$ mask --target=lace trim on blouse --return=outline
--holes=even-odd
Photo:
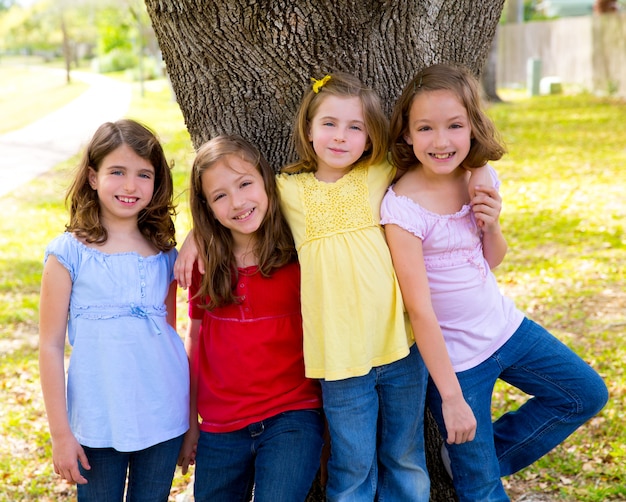
[[[315,178],[313,173],[298,178],[302,191],[305,212],[306,234],[306,240],[313,239],[350,230],[377,225],[373,219],[369,199],[369,191],[367,185],[367,179],[368,171],[366,167],[358,166],[334,183],[321,182]]]

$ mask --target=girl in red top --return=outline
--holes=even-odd
[[[239,136],[218,136],[201,146],[194,161],[191,177],[190,203],[193,221],[193,236],[206,272],[203,276],[195,270],[190,292],[190,323],[186,343],[191,369],[191,421],[179,462],[185,470],[196,458],[194,494],[196,502],[248,501],[253,485],[255,502],[304,501],[320,465],[323,429],[319,383],[305,378],[302,348],[302,320],[300,310],[300,271],[290,231],[280,212],[274,172],[256,148]]]

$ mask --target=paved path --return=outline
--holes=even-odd
[[[72,72],[71,78],[89,83],[89,89],[64,107],[23,128],[0,135],[0,198],[25,183],[79,152],[87,143],[99,125],[104,122],[117,120],[126,114],[131,100],[131,85],[96,74]],[[42,69],[42,78],[46,77]]]

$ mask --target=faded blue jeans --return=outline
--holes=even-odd
[[[408,356],[398,361],[372,369],[367,375],[335,381],[321,380],[324,408],[331,438],[331,453],[328,465],[328,480],[326,492],[328,502],[393,502],[400,501],[425,502],[429,500],[430,485],[425,462],[423,423],[427,377],[425,365],[414,344]]]
[[[194,501],[199,502],[247,502],[253,485],[255,502],[304,502],[319,469],[323,440],[324,421],[320,410],[299,410],[285,412],[233,432],[219,433],[201,432],[197,448],[194,489]]]
[[[521,325],[510,339],[490,357],[475,368],[457,373],[464,396],[474,413],[477,421],[477,434],[473,441],[458,445],[446,445],[450,456],[454,486],[460,501],[490,502],[509,501],[499,478],[516,472],[534,462],[559,444],[584,423],[600,411],[608,400],[608,391],[601,377],[585,362],[571,350],[539,325],[525,318]],[[506,413],[492,424],[491,409],[492,395],[495,383],[498,378],[532,396],[517,410]],[[445,440],[445,427],[441,411],[441,398],[431,380],[428,387],[428,404]]]
[[[88,480],[87,484],[77,486],[78,502],[121,502],[124,498],[126,480],[128,476],[128,484],[125,501],[130,502],[167,502],[169,497],[178,457],[183,439],[183,435],[142,450],[133,452],[120,452],[112,448],[91,448],[83,446],[91,467],[90,471],[80,467],[81,474]]]

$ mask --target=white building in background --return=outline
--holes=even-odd
[[[549,17],[562,17],[583,16],[592,14],[593,8],[594,0],[541,0],[537,2],[536,10]]]

